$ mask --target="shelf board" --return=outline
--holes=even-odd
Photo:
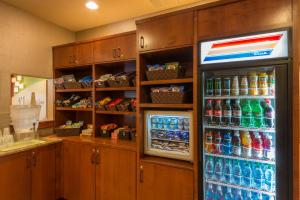
[[[63,107],[56,107],[56,110],[63,111],[80,111],[89,112],[93,111],[93,108],[77,108]]]
[[[275,99],[275,96],[248,96],[245,95],[241,96],[205,96],[204,99]]]
[[[136,89],[136,87],[108,87],[104,88],[96,88],[96,91],[135,91]]]
[[[115,115],[136,115],[136,112],[129,111],[125,112],[115,111],[96,111],[96,114],[100,114]]]
[[[77,89],[56,89],[55,91],[59,93],[68,92],[90,92],[94,89],[90,88],[81,88]]]
[[[174,108],[189,109],[189,108],[191,109],[193,108],[193,104],[161,104],[145,103],[141,103],[138,105],[142,108]]]
[[[246,161],[257,162],[267,164],[274,165],[276,164],[275,161],[265,160],[260,159],[248,158],[241,157],[235,156],[224,155],[220,154],[206,153],[204,154],[207,156],[209,156],[223,158],[228,159],[241,160]]]
[[[141,84],[142,86],[153,85],[169,84],[185,83],[193,83],[193,78],[183,78],[181,79],[176,79],[164,80],[160,80],[146,81],[142,81]]]
[[[212,129],[229,130],[244,131],[261,132],[267,132],[274,133],[277,131],[273,128],[252,128],[236,127],[223,126],[207,125],[203,125],[204,129]]]
[[[171,159],[167,158],[152,156],[145,155],[141,160],[143,162],[151,163],[155,164],[159,164],[174,167],[181,168],[189,170],[193,170],[193,163],[187,161]]]

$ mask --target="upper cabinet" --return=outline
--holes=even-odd
[[[104,62],[115,61],[124,60],[135,59],[136,55],[136,34],[134,33],[127,33],[119,36],[114,37],[105,39],[97,40],[99,41],[94,42],[94,62],[99,63]]]
[[[222,37],[237,34],[241,34],[253,32],[256,32],[292,26],[292,4],[291,0],[262,0],[245,0],[224,5],[205,9],[198,11],[198,40],[202,40],[215,37]]]
[[[143,21],[138,21],[137,24],[138,46],[138,51],[146,51],[174,47],[188,45],[193,45],[193,34],[194,30],[193,25],[194,23],[193,12],[184,12],[186,13],[181,13],[173,15],[168,15],[160,17],[157,17]]]
[[[66,67],[70,66],[81,65],[92,64],[93,60],[93,47],[92,43],[78,43],[80,44],[75,44],[64,46],[54,47],[53,50],[53,63],[54,67]]]

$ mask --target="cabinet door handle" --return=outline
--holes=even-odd
[[[117,52],[117,57],[119,57],[120,59],[121,55],[121,49],[119,47],[117,50],[118,54]]]
[[[144,46],[145,48],[144,43],[144,37],[142,35],[140,38],[140,46],[143,50]]]
[[[113,49],[113,58],[116,58],[116,49]]]
[[[141,164],[140,169],[140,183],[143,183],[144,179],[144,174],[143,167]]]
[[[94,164],[95,164],[95,149],[92,150],[91,159],[91,163]]]
[[[78,61],[75,55],[73,55],[73,63],[76,64],[78,63]]]
[[[37,157],[36,152],[33,151],[32,154],[32,166],[35,167],[37,163]]]
[[[99,165],[100,163],[100,153],[98,149],[97,148],[95,161],[96,165]]]

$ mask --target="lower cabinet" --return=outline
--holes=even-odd
[[[0,158],[0,199],[11,200],[51,200],[55,199],[55,145],[48,146],[42,147],[28,151],[7,156]]]
[[[142,162],[140,168],[141,166],[140,177],[140,199],[143,200],[193,200],[193,171],[191,170],[155,164],[152,163]]]

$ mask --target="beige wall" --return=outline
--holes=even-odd
[[[35,76],[52,78],[52,53],[51,46],[75,41],[75,34],[65,29],[59,27],[29,14],[21,10],[6,4],[0,1],[0,93],[1,91],[0,100],[0,127],[7,124],[9,120],[10,90],[10,77],[12,73]]]

